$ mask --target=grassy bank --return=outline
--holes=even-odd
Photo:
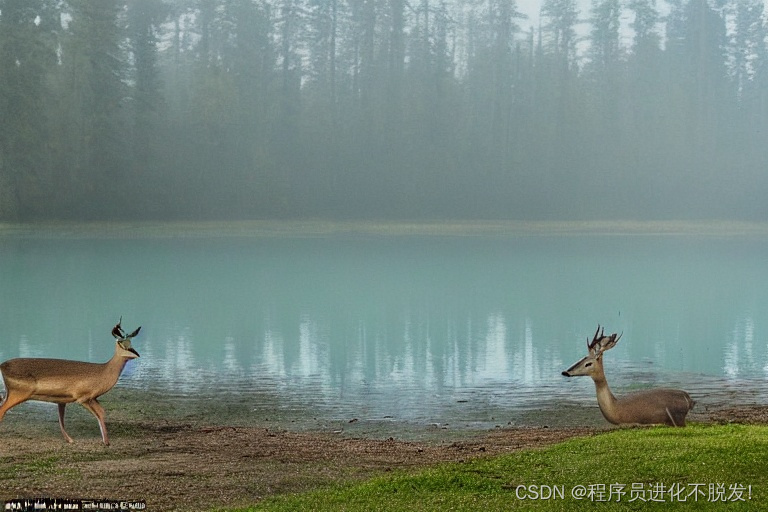
[[[768,427],[740,425],[695,425],[685,429],[660,428],[619,430],[590,437],[571,440],[549,447],[461,463],[443,464],[415,472],[402,472],[352,485],[335,487],[305,494],[276,496],[261,503],[255,508],[241,510],[477,510],[569,510],[579,506],[599,506],[599,510],[673,510],[693,508],[711,510],[755,510],[768,508]],[[584,494],[580,500],[574,499],[574,494]]]

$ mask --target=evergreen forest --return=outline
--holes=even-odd
[[[85,220],[313,218],[342,219],[768,219],[768,22],[764,3],[759,0],[595,0],[583,10],[575,0],[541,0],[539,20],[526,19],[513,0],[0,0],[0,221]]]

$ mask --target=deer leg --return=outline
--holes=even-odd
[[[6,389],[6,395],[4,399],[0,405],[0,420],[1,422],[6,412],[13,407],[27,400],[31,395],[31,393],[26,394],[24,393],[18,393],[14,392],[7,388]]]
[[[69,443],[74,443],[73,439],[69,436],[65,430],[64,421],[64,416],[66,404],[62,403],[58,403],[58,415],[60,428],[64,438]]]
[[[103,442],[105,445],[109,446],[109,443],[106,426],[104,421],[105,413],[103,408],[95,398],[81,403],[82,405],[94,415],[98,420]]]

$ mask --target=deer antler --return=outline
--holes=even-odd
[[[595,333],[591,342],[587,339],[587,347],[590,352],[597,347],[600,340],[602,339],[604,331],[603,327],[603,333],[601,333],[601,327],[598,323],[597,329]]]
[[[599,324],[592,341],[587,343],[588,351],[594,355],[598,355],[605,351],[614,347],[624,333],[618,335],[614,333],[608,336],[604,335],[604,326],[602,329]]]
[[[111,334],[117,339],[121,339],[125,338],[125,334],[122,328],[121,327],[122,316],[121,316],[119,321],[112,330]]]
[[[125,331],[122,329],[121,325],[122,317],[120,317],[120,320],[115,326],[112,330],[112,334],[116,339],[121,340],[129,340],[134,337],[138,335],[141,329],[141,326],[134,331],[130,334],[126,335]]]

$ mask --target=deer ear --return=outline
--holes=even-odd
[[[137,329],[127,336],[129,339],[134,337],[138,335],[141,329],[141,327],[140,325]]]

